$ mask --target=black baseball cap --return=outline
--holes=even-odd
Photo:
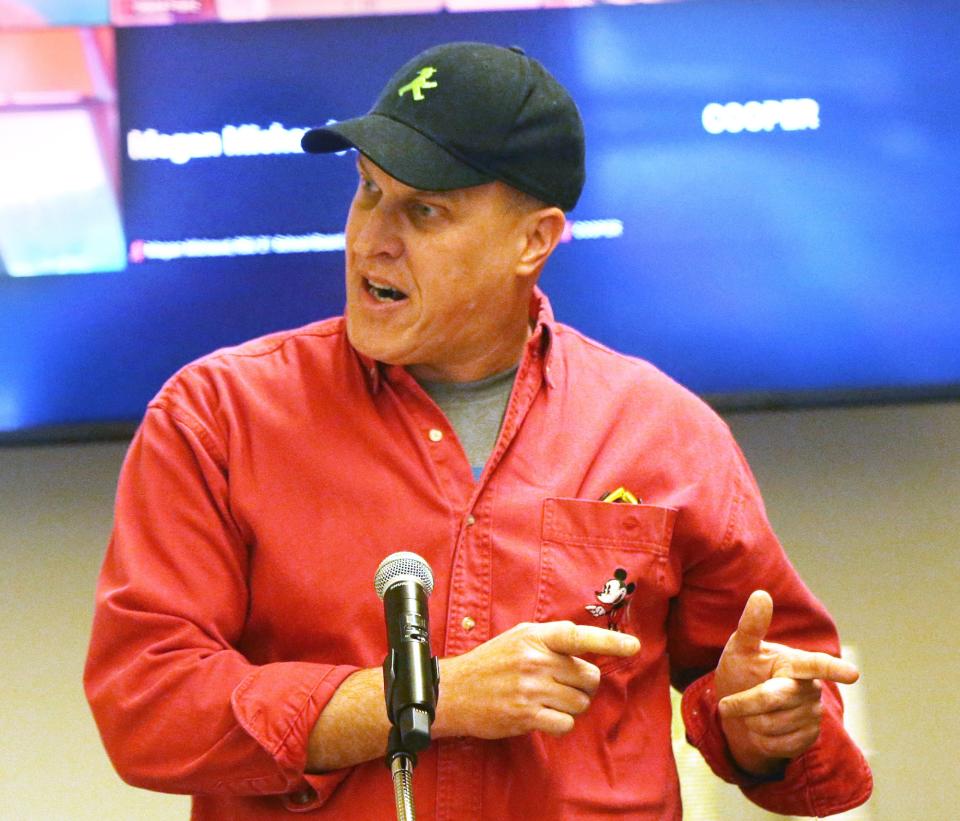
[[[568,211],[575,206],[585,181],[583,125],[572,97],[542,65],[519,49],[473,42],[458,42],[434,46],[411,59],[393,76],[368,114],[306,132],[301,145],[309,153],[328,153],[355,147],[393,177],[412,187],[424,190],[446,191],[500,180],[538,199]]]

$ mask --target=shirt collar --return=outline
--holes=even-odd
[[[543,363],[543,379],[548,388],[557,387],[552,373],[551,362],[553,358],[553,343],[555,323],[552,308],[546,296],[539,287],[535,287],[531,296],[529,314],[534,329],[526,344],[524,356],[534,355],[541,358]],[[384,369],[389,366],[353,349],[367,378],[370,391],[375,395],[380,391],[384,377]],[[344,322],[344,334],[346,334]]]
[[[343,332],[344,336],[347,340],[347,344],[356,356],[364,373],[367,380],[370,392],[375,395],[379,392],[382,382],[381,363],[374,359],[358,351],[350,345],[349,340],[346,336],[346,323],[344,323]]]
[[[534,352],[542,357],[543,369],[543,379],[548,388],[555,388],[556,384],[552,366],[555,330],[556,324],[551,306],[547,296],[536,286],[531,296],[530,307],[530,315],[531,321],[534,325],[533,332],[527,344],[527,355]]]

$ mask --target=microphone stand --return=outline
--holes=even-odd
[[[433,714],[419,706],[407,706],[397,714],[393,707],[396,673],[397,655],[392,649],[384,661],[384,682],[388,716],[392,725],[389,733],[385,763],[390,770],[393,780],[396,811],[398,821],[415,821],[416,815],[413,793],[413,771],[417,763],[416,753],[427,748],[430,742],[430,726]],[[432,705],[436,703],[439,686],[439,667],[437,658],[433,657],[427,666],[429,682],[421,682],[432,695]]]
[[[413,784],[413,770],[416,764],[416,754],[403,749],[398,727],[393,724],[388,740],[388,746],[386,760],[392,774],[396,809],[397,821],[415,821],[416,817],[415,805],[412,788]]]

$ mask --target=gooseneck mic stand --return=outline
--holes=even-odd
[[[386,763],[392,774],[398,821],[415,821],[416,816],[412,790],[413,770],[417,762],[416,754],[427,748],[430,742],[430,726],[434,718],[439,689],[439,661],[430,653],[427,599],[433,588],[432,572],[427,562],[415,553],[401,552],[389,556],[379,565],[375,579],[375,587],[384,605],[389,650],[383,664],[386,711],[392,726],[388,740]]]

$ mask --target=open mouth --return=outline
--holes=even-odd
[[[365,279],[364,282],[369,293],[379,302],[394,302],[401,301],[407,298],[406,294],[384,283],[369,279]]]

